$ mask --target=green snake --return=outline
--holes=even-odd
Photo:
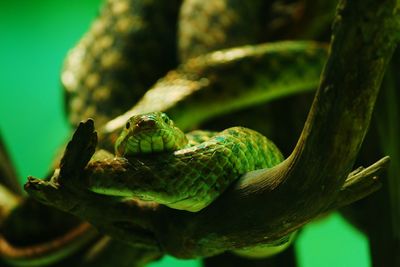
[[[115,181],[106,177],[99,176],[90,183],[90,189],[97,193],[131,197],[136,197],[142,200],[153,201],[166,205],[172,208],[196,212],[204,208],[217,198],[231,183],[245,173],[252,170],[272,167],[283,161],[283,156],[275,145],[260,133],[244,127],[232,127],[218,133],[202,131],[194,131],[185,135],[173,122],[166,114],[157,112],[134,116],[127,121],[126,126],[117,141],[115,149],[117,156],[132,157],[140,158],[144,165],[156,174],[151,181],[144,179],[119,179]]]
[[[143,199],[157,201],[173,208],[197,211],[208,205],[233,181],[249,170],[273,166],[281,160],[281,153],[269,140],[252,130],[238,127],[219,132],[194,131],[184,136],[180,130],[173,131],[183,139],[169,143],[154,137],[155,142],[148,142],[149,134],[141,136],[145,140],[141,146],[128,142],[135,125],[131,120],[144,117],[136,115],[156,111],[167,112],[184,132],[193,129],[211,117],[267,102],[279,97],[313,89],[318,81],[320,70],[326,55],[326,48],[314,42],[271,42],[277,36],[281,39],[287,39],[284,31],[297,23],[295,12],[282,15],[273,8],[275,2],[255,1],[210,1],[207,5],[199,0],[185,0],[181,6],[181,0],[167,1],[107,0],[98,19],[94,22],[90,30],[68,56],[62,74],[62,80],[66,93],[70,121],[74,124],[90,116],[95,118],[97,125],[105,124],[100,133],[114,142],[122,129],[122,133],[116,142],[116,155],[127,157],[138,157],[157,171],[163,163],[168,175],[181,170],[179,164],[191,163],[194,157],[199,165],[207,161],[218,166],[229,164],[232,168],[225,166],[219,170],[224,178],[217,175],[200,168],[193,172],[197,187],[183,190],[179,183],[167,185],[163,174],[159,174],[158,187],[138,186],[127,181],[122,182],[95,180],[93,190],[100,193],[134,196]],[[49,251],[20,256],[12,259],[12,264],[19,265],[57,261],[68,254],[69,246],[54,246]],[[274,244],[266,244],[267,252],[261,246],[242,249],[243,255],[268,255],[290,244],[286,238]],[[91,229],[71,242],[78,248],[84,239],[92,233]],[[238,143],[229,142],[239,136],[246,136]],[[179,24],[179,39],[173,26]],[[258,142],[262,146],[255,149],[250,145]],[[131,129],[123,129],[129,121]],[[273,23],[266,24],[267,15]],[[128,112],[111,120],[131,107]],[[236,154],[239,146],[242,153]],[[161,113],[155,117],[161,120]],[[166,73],[163,79],[155,82]],[[176,50],[176,38],[179,43]],[[267,41],[267,44],[255,45]],[[137,149],[141,153],[132,153]],[[179,67],[177,57],[181,60]],[[258,148],[259,157],[255,154]]]
[[[326,54],[325,47],[313,42],[279,42],[275,43],[241,47],[219,51],[195,58],[171,72],[153,86],[131,110],[109,122],[99,132],[111,136],[110,141],[116,141],[118,137],[116,154],[122,156],[126,152],[121,150],[123,146],[124,135],[130,132],[126,129],[118,136],[127,123],[139,114],[156,111],[168,112],[176,120],[176,125],[186,131],[201,123],[210,117],[257,104],[297,92],[312,90],[318,81],[319,72]],[[114,195],[126,195],[159,202],[173,208],[195,211],[201,210],[216,198],[235,180],[242,174],[250,170],[272,166],[278,163],[280,158],[271,159],[271,165],[264,161],[268,156],[257,162],[250,162],[251,164],[235,164],[235,156],[232,152],[229,164],[235,167],[224,173],[224,177],[210,174],[210,181],[204,180],[201,171],[193,173],[198,180],[194,187],[182,190],[181,183],[166,185],[165,176],[170,176],[175,172],[181,170],[179,164],[190,162],[192,157],[182,154],[178,158],[173,157],[183,151],[193,151],[202,146],[198,143],[208,138],[218,141],[218,136],[232,138],[234,134],[243,135],[247,131],[254,135],[265,138],[250,129],[235,128],[240,131],[228,133],[229,129],[213,136],[203,131],[195,131],[186,136],[191,147],[184,148],[176,143],[168,158],[164,158],[165,153],[156,153],[145,155],[138,154],[142,160],[151,166],[153,175],[158,173],[157,187],[148,188],[146,184],[139,185],[125,181],[121,183],[101,177],[93,182],[93,191]],[[52,247],[44,253],[26,253],[21,255],[4,250],[4,257],[9,259],[9,263],[18,266],[36,263],[52,262],[57,261],[83,246],[81,241],[94,236],[91,228],[71,242],[71,246],[59,245]],[[292,235],[276,242],[234,251],[244,256],[258,257],[268,256],[279,252],[289,245]],[[217,160],[223,163],[226,159],[223,153],[229,154],[228,150],[224,150],[220,144],[214,143],[217,153],[212,157],[203,157],[209,161]],[[251,138],[240,143],[253,160],[254,156],[246,145],[255,141]],[[236,76],[231,73],[247,74],[251,80]],[[159,172],[160,167],[168,171],[167,175]],[[203,153],[196,156],[200,165]],[[205,197],[195,194],[196,191],[202,192]],[[221,104],[222,95],[227,104]],[[231,88],[221,92],[220,88]],[[241,90],[245,86],[251,90]],[[273,147],[266,145],[267,151]],[[279,153],[277,149],[272,154]],[[260,71],[266,75],[259,75]],[[142,150],[146,151],[146,144]],[[230,143],[234,150],[235,145]],[[256,67],[257,72],[252,73]],[[129,151],[126,156],[130,158]],[[236,158],[236,163],[241,163]],[[248,157],[241,155],[243,159]]]
[[[197,212],[205,208],[223,193],[225,189],[243,174],[253,170],[272,167],[283,161],[284,157],[274,143],[258,132],[244,127],[232,127],[219,132],[197,130],[184,134],[164,112],[152,112],[133,116],[126,122],[125,126],[115,144],[115,153],[117,157],[136,158],[141,162],[140,168],[152,173],[152,179],[129,177],[120,177],[116,179],[112,179],[101,172],[96,176],[91,176],[88,184],[89,189],[96,193],[117,196],[135,198],[146,201],[153,201],[175,209]],[[285,249],[293,241],[294,233],[272,243],[237,250],[233,251],[240,255],[253,258],[271,256]]]

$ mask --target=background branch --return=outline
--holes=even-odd
[[[4,221],[12,210],[14,208],[22,201],[21,197],[22,193],[21,187],[18,183],[18,179],[13,165],[6,150],[1,133],[0,136],[0,227]]]
[[[3,139],[0,132],[0,183],[4,185],[10,189],[8,190],[10,190],[17,194],[21,195],[22,191],[20,186],[18,182],[18,178],[15,170],[8,153],[7,152]]]
[[[73,172],[60,170],[50,181],[40,181],[31,177],[25,188],[31,195],[44,202],[70,212],[90,221],[102,230],[119,239],[124,240],[136,246],[140,245],[159,251],[165,251],[179,257],[203,257],[234,249],[247,247],[276,240],[292,232],[327,210],[351,202],[376,189],[376,179],[371,179],[380,168],[371,167],[373,174],[367,172],[353,173],[345,183],[366,132],[384,71],[398,40],[399,27],[398,0],[360,0],[346,1],[339,2],[330,55],[318,90],[303,132],[292,155],[281,164],[271,169],[254,171],[244,176],[209,207],[197,213],[191,213],[169,209],[163,206],[95,195],[86,191],[84,182],[97,173],[82,170],[94,151],[95,142],[93,125],[90,121],[79,126],[88,128],[83,131],[77,130],[77,138],[73,138],[62,162],[74,162],[62,165],[69,170],[71,166],[76,166]],[[139,173],[133,173],[129,166],[133,162],[117,159],[104,159],[104,168],[108,170],[112,180],[112,174],[125,175],[139,179]],[[378,165],[384,167],[388,159],[383,159]],[[72,160],[72,155],[80,156]]]

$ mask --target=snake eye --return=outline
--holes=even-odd
[[[171,122],[169,121],[171,120],[167,117],[169,116],[163,115],[162,117],[164,122],[167,123]]]
[[[128,129],[130,128],[130,122],[127,122],[125,126],[127,130]]]

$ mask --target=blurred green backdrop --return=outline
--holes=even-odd
[[[64,115],[63,94],[59,84],[59,74],[62,62],[66,53],[79,39],[86,30],[95,16],[101,2],[100,0],[63,0],[53,1],[49,0],[33,1],[21,0],[23,1],[0,1],[0,130],[17,169],[22,184],[28,175],[39,177],[44,175],[58,147],[68,138],[70,131]],[[366,267],[370,266],[368,243],[365,237],[344,221],[340,215],[334,214],[325,219],[304,227],[295,245],[300,267]],[[165,257],[162,261],[152,264],[152,267],[181,266],[200,266],[200,262],[195,260],[185,261],[179,261],[170,257]]]

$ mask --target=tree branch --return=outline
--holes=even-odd
[[[12,210],[14,208],[22,201],[21,197],[22,191],[20,186],[18,180],[14,167],[11,161],[4,145],[2,136],[0,134],[0,227],[4,221]]]
[[[374,192],[380,188],[381,184],[377,175],[379,174],[389,166],[390,159],[387,155],[367,168],[360,167],[355,170],[349,174],[336,199],[328,206],[328,210],[334,210],[352,203],[361,199]]]
[[[0,133],[0,183],[3,184],[15,193],[21,195],[22,193],[21,187],[19,183],[18,182],[18,178],[16,172],[8,154],[1,135]]]
[[[136,246],[141,245],[159,251],[165,251],[178,257],[203,257],[229,250],[248,247],[277,240],[294,231],[322,213],[352,202],[377,189],[376,173],[386,166],[388,159],[383,159],[365,170],[349,174],[368,127],[372,111],[384,72],[399,38],[400,28],[399,1],[391,0],[341,0],[335,23],[330,56],[324,70],[319,88],[302,134],[296,147],[290,157],[274,168],[254,171],[245,175],[210,206],[197,213],[192,213],[170,209],[160,205],[96,195],[85,190],[84,182],[98,170],[91,168],[83,169],[92,155],[95,143],[93,123],[89,122],[80,125],[64,156],[63,162],[73,162],[72,155],[79,155],[74,172],[60,170],[49,182],[30,178],[25,188],[32,195],[41,201],[65,210],[90,221],[102,230],[119,239],[124,240]],[[125,175],[139,180],[141,173],[135,172],[127,160],[115,159],[104,159],[101,170],[111,175]],[[81,127],[88,128],[81,132]]]

